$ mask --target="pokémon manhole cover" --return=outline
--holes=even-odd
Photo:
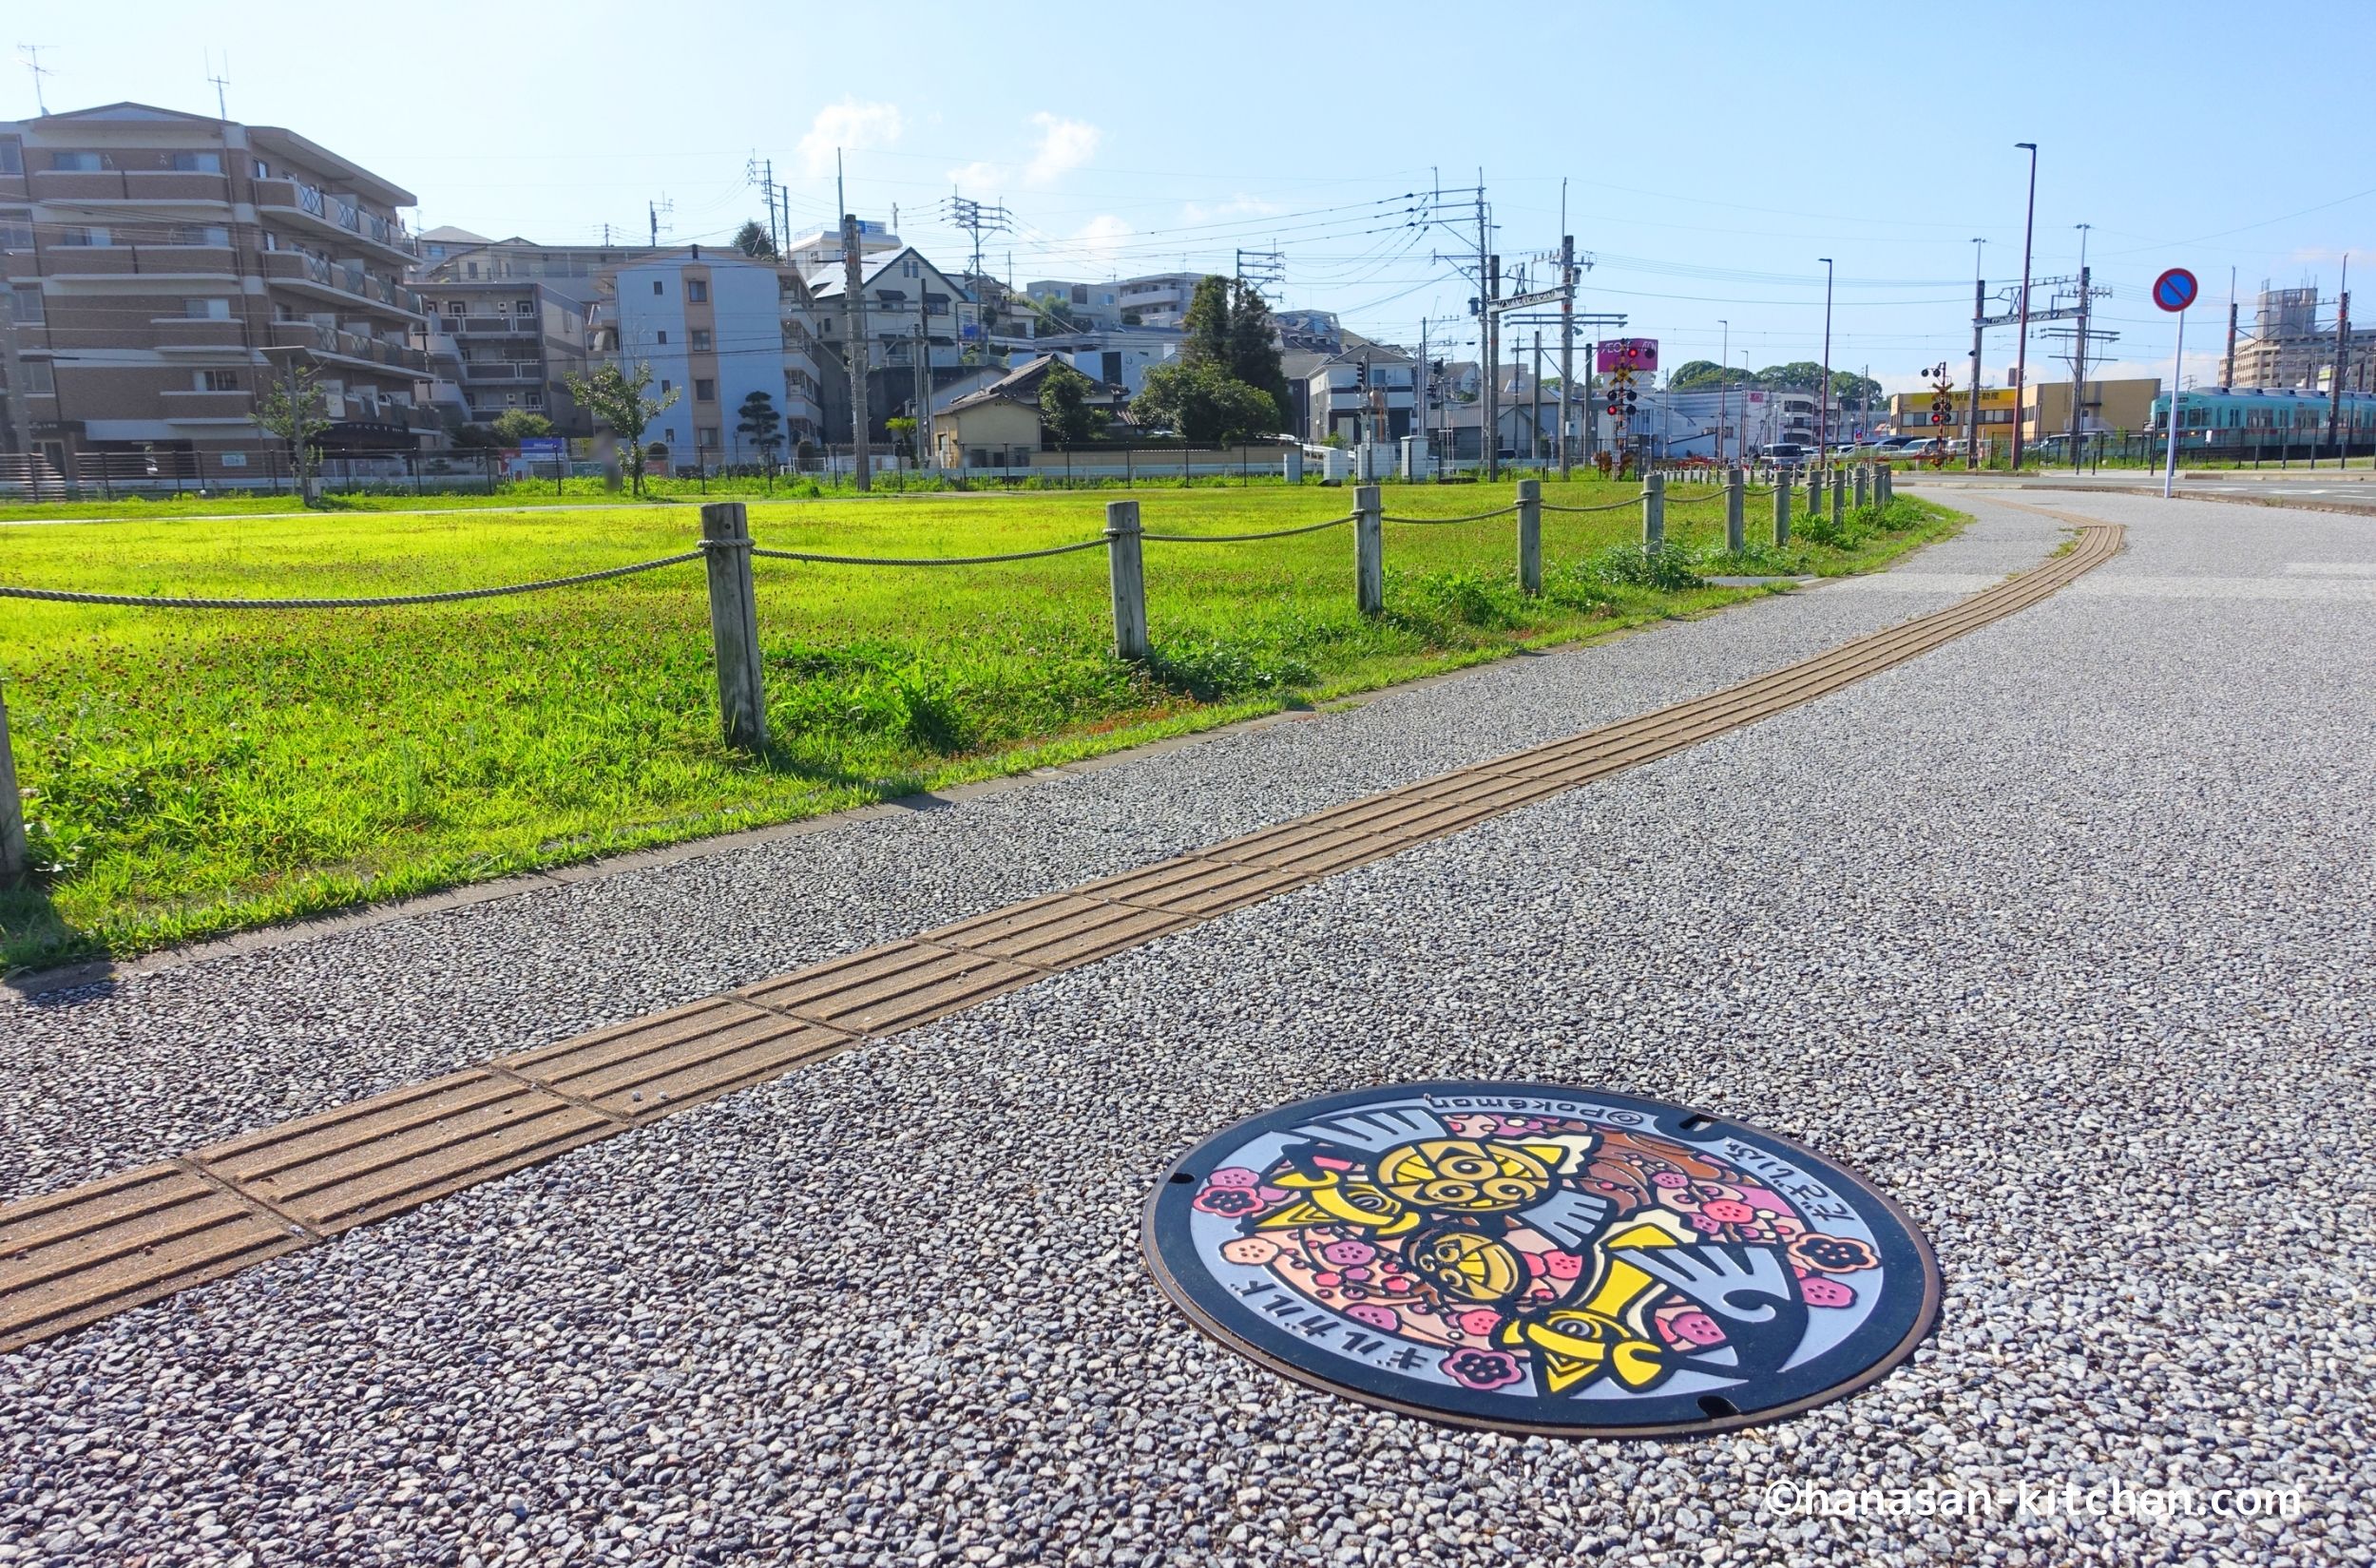
[[[1265,1364],[1321,1388],[1428,1419],[1523,1433],[1601,1437],[1679,1436],[1772,1421],[1865,1386],[1907,1356],[1934,1321],[1941,1285],[1928,1247],[1898,1207],[1842,1169],[1780,1138],[1678,1107],[1598,1092],[1527,1083],[1425,1083],[1340,1095],[1281,1107],[1214,1136],[1176,1164],[1148,1205],[1145,1243],[1158,1279],[1204,1329]]]

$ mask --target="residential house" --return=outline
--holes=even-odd
[[[859,294],[863,304],[864,350],[872,441],[886,439],[885,421],[929,400],[932,389],[987,359],[989,353],[982,338],[978,306],[969,295],[912,247],[904,246],[868,258],[861,270]],[[840,269],[817,273],[810,286],[816,334],[831,361],[826,380],[825,422],[829,438],[838,443],[851,439],[847,367],[856,356],[848,346],[846,277]]]
[[[1062,360],[1048,354],[1017,367],[988,386],[951,401],[934,422],[934,461],[943,468],[1028,468],[1045,442],[1039,401],[1044,378]],[[1127,395],[1119,385],[1093,383],[1088,398],[1091,407],[1102,409],[1110,418],[1120,418]]]
[[[415,202],[412,193],[295,132],[127,102],[0,124],[0,269],[5,269],[14,364],[6,429],[21,431],[29,451],[61,472],[104,453],[162,470],[215,473],[283,446],[256,426],[259,393],[291,363],[316,371],[330,423],[318,438],[324,449],[343,453],[417,450],[439,423],[415,398],[427,363],[410,338],[423,321],[417,299],[401,280],[418,252],[397,211]]]

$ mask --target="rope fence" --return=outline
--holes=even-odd
[[[356,598],[227,599],[99,594],[0,584],[0,597],[57,602],[163,609],[202,610],[302,610],[380,608],[477,600],[546,591],[627,576],[702,560],[703,549],[597,571],[522,583],[422,594]]]
[[[1046,558],[1105,547],[1106,540],[1099,538],[1035,550],[976,556],[921,557],[862,557],[786,550],[751,545],[750,554],[758,557],[829,564],[900,567],[906,566],[929,567],[990,564]]]
[[[1262,541],[1317,532],[1351,524],[1358,520],[1360,513],[1351,513],[1314,524],[1258,532],[1215,535],[1141,532],[1139,537],[1150,542],[1194,544],[1215,544]]]
[[[1497,509],[1464,516],[1446,518],[1421,518],[1380,514],[1380,522],[1402,525],[1435,526],[1472,523],[1516,513],[1519,509],[1516,503]]]
[[[373,609],[456,602],[546,592],[704,561],[722,730],[729,744],[757,753],[767,748],[767,724],[754,574],[754,558],[838,566],[927,568],[992,565],[1106,550],[1117,657],[1140,661],[1152,657],[1147,628],[1142,544],[1225,545],[1282,539],[1354,526],[1354,602],[1364,616],[1385,612],[1384,525],[1447,526],[1474,524],[1517,514],[1518,579],[1523,592],[1541,591],[1542,533],[1528,509],[1569,514],[1611,513],[1640,507],[1644,548],[1664,544],[1665,508],[1786,493],[1785,486],[1746,487],[1737,468],[1705,493],[1683,498],[1667,495],[1661,476],[1647,478],[1639,494],[1599,505],[1562,505],[1523,488],[1514,504],[1457,517],[1387,515],[1378,486],[1360,486],[1351,513],[1289,527],[1224,534],[1142,532],[1136,500],[1110,503],[1102,536],[1034,549],[965,556],[870,556],[761,546],[750,538],[746,505],[722,501],[702,507],[699,547],[653,560],[525,583],[432,592],[379,596],[251,599],[101,593],[0,584],[0,599],[176,611],[291,611]],[[27,872],[22,804],[13,789],[0,789],[0,886]],[[1885,506],[1891,497],[1888,472],[1858,474],[1857,491]],[[11,777],[4,706],[0,707],[0,782]],[[1777,501],[1772,534],[1777,546],[1789,541],[1787,507]],[[1729,518],[1734,545],[1740,543],[1738,516]]]

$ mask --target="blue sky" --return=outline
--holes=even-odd
[[[2040,143],[2036,275],[2075,271],[2083,221],[2119,364],[2167,373],[2172,330],[2145,291],[2163,265],[2191,266],[2205,285],[2187,341],[2190,372],[2213,373],[2232,267],[2246,301],[2263,279],[2333,289],[2346,252],[2376,286],[2376,145],[2351,81],[2376,51],[2376,4],[2326,0],[2268,20],[2232,6],[2088,1],[1989,6],[1565,5],[1490,19],[1465,8],[1382,3],[1346,12],[1286,7],[586,4],[546,10],[425,4],[348,11],[262,0],[232,10],[122,1],[43,12],[10,40],[41,44],[52,110],[127,98],[211,112],[208,57],[228,62],[230,115],[292,127],[419,193],[418,221],[571,242],[644,230],[648,201],[667,198],[666,238],[718,241],[760,207],[745,162],[772,157],[798,224],[832,220],[834,145],[844,145],[850,202],[956,266],[965,241],[931,215],[952,189],[1011,209],[1016,231],[987,244],[989,268],[1021,280],[1229,267],[1238,247],[1286,253],[1285,303],[1338,310],[1351,324],[1394,341],[1471,336],[1453,234],[1409,227],[1412,193],[1485,182],[1506,264],[1557,250],[1564,182],[1568,230],[1592,256],[1582,308],[1627,313],[1631,334],[1660,338],[1668,365],[1731,349],[1758,366],[1820,354],[1825,255],[1837,261],[1831,359],[1903,388],[1928,363],[1965,356],[1976,237],[1992,281],[2019,277],[2026,160],[2015,142]],[[30,114],[33,83],[18,59],[0,81],[0,115]],[[2011,331],[1990,335],[1990,380],[2013,360]],[[2033,374],[2059,373],[2047,345],[2032,341]]]

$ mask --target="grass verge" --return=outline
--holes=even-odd
[[[0,601],[8,703],[38,872],[30,886],[0,894],[0,966],[11,972],[156,947],[516,872],[787,820],[1084,756],[1672,617],[1702,613],[1769,590],[1708,584],[1707,575],[1825,575],[1870,569],[1961,525],[1957,514],[1909,499],[1831,527],[1802,523],[1790,547],[1722,553],[1719,504],[1671,498],[1668,548],[1646,556],[1634,511],[1544,515],[1545,592],[1517,591],[1512,520],[1388,531],[1387,613],[1368,619],[1353,611],[1350,528],[1258,544],[1146,546],[1154,660],[1137,666],[1112,657],[1102,551],[994,566],[890,571],[761,561],[758,596],[774,745],[755,759],[719,743],[701,570],[697,564],[530,597],[374,611],[174,612]],[[681,507],[417,517],[302,516],[0,531],[0,582],[122,593],[285,598],[423,591],[562,575],[683,550],[696,523]],[[1103,498],[1048,494],[987,507],[972,500],[916,498],[875,507],[754,505],[753,532],[767,545],[875,555],[993,554],[1094,536]],[[1152,491],[1144,525],[1159,532],[1234,533],[1319,520],[1348,504],[1344,492],[1273,488]],[[1455,516],[1478,508],[1477,488],[1397,490],[1396,514]],[[1544,486],[1554,504],[1593,505],[1630,493],[1617,485]]]

